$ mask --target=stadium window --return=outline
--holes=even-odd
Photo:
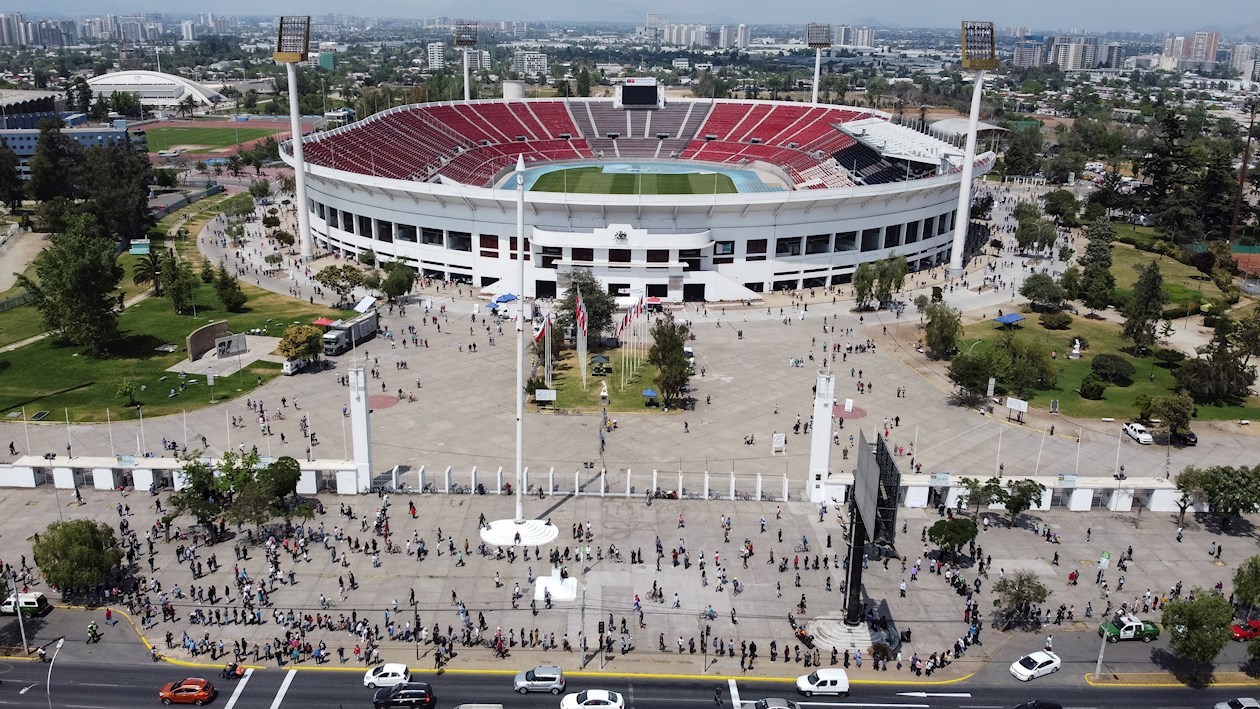
[[[920,221],[914,221],[906,224],[906,231],[905,244],[910,244],[918,241],[919,235]]]
[[[750,291],[759,293],[764,292],[764,282],[747,282],[742,285]]]
[[[485,258],[489,258],[498,259],[498,250],[484,250],[484,249],[479,252],[481,257]]]
[[[850,251],[857,250],[857,231],[845,231],[837,234],[834,245],[834,252]]]
[[[317,202],[313,202],[317,216],[321,220],[325,219],[325,206],[322,204]]]
[[[701,249],[687,249],[679,251],[679,260],[685,264],[684,271],[699,271],[701,267]]]
[[[549,247],[543,246],[540,251],[540,258],[539,267],[543,268],[554,269],[556,268],[555,262],[563,257],[563,252],[561,248],[557,247]]]
[[[956,227],[956,222],[957,210],[949,212],[949,224],[948,231],[953,231]]]
[[[517,260],[517,242],[516,237],[509,237],[509,244],[510,260]],[[531,259],[531,246],[530,241],[527,237],[524,241],[524,257],[527,261]]]
[[[441,229],[421,228],[421,243],[427,245],[432,245],[441,247],[445,245],[444,234]]]
[[[811,235],[806,238],[806,245],[805,254],[817,254],[826,253],[831,250],[831,234],[824,234],[820,235]]]
[[[646,284],[645,294],[647,297],[668,298],[668,284]]]
[[[714,256],[725,256],[734,255],[735,251],[734,241],[719,241],[714,243]]]
[[[571,249],[571,260],[575,262],[590,263],[594,261],[594,250],[591,248],[575,247]]]
[[[388,221],[378,220],[376,223],[376,237],[379,241],[386,242],[393,242],[394,238],[393,231],[393,223]]]
[[[499,237],[495,235],[483,234],[479,236],[479,245],[481,249],[485,249],[498,250],[499,246]]]
[[[749,239],[746,245],[746,254],[764,254],[767,252],[768,240],[766,239]]]
[[[923,220],[923,226],[922,233],[925,238],[930,238],[935,235],[935,217],[930,217]]]
[[[412,225],[400,224],[395,224],[396,230],[395,236],[397,240],[414,243],[417,243],[417,227]]]
[[[831,285],[835,286],[840,285],[846,285],[852,281],[852,272],[847,272],[849,273],[838,274],[831,276]]]
[[[880,249],[880,235],[881,229],[875,228],[873,229],[867,229],[862,231],[861,242],[861,251],[866,252]]]
[[[329,209],[327,216],[327,226],[330,228],[339,228],[339,212],[335,209]]]
[[[721,265],[726,265],[734,263],[733,257],[716,257],[712,259],[712,264],[716,266]]]
[[[826,286],[827,278],[824,276],[819,276],[817,277],[811,277],[803,279],[802,284],[802,288],[820,288]]]
[[[472,250],[470,233],[452,231],[448,233],[448,248],[452,250],[468,252]]]
[[[646,259],[648,263],[668,263],[670,260],[670,251],[666,249],[648,249],[646,255]]]
[[[883,244],[885,249],[900,246],[900,240],[902,225],[888,225],[885,229]]]
[[[784,257],[799,256],[801,253],[801,247],[802,237],[786,237],[776,239],[776,257]]]
[[[351,213],[342,211],[342,222],[343,230],[351,234],[355,234],[355,228],[354,215]]]
[[[608,258],[609,262],[618,263],[629,263],[631,260],[631,249],[609,249],[609,254]]]
[[[799,289],[800,285],[800,279],[792,279],[790,280],[778,280],[773,282],[773,291],[793,291]]]
[[[363,236],[371,237],[374,232],[372,224],[373,220],[370,216],[358,215],[358,226],[357,233]]]

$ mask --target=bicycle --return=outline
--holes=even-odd
[[[810,553],[811,549],[810,545],[806,544],[798,544],[794,547],[794,551],[798,553]]]

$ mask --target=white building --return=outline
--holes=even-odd
[[[190,41],[196,39],[196,26],[194,22],[190,20],[185,20],[181,22],[181,39],[185,41]]]
[[[446,66],[445,53],[445,44],[441,42],[432,42],[427,45],[427,61],[430,69],[435,70],[444,68]]]
[[[672,65],[675,70],[681,72],[688,72],[690,69],[690,60],[686,58],[676,58],[672,60]]]
[[[545,75],[548,70],[548,58],[546,54],[537,52],[517,50],[513,56],[513,71],[520,76],[531,76]]]
[[[751,43],[750,28],[747,24],[739,24],[737,28],[736,47],[742,50],[747,50]]]
[[[853,38],[852,45],[862,47],[876,47],[876,33],[874,28],[866,27],[859,27],[852,31]]]

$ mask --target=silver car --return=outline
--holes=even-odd
[[[562,670],[557,666],[541,666],[518,673],[514,679],[513,685],[516,692],[523,694],[530,692],[549,692],[554,695],[559,695],[566,688],[566,682]]]

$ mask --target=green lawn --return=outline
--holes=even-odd
[[[598,412],[605,408],[610,412],[631,412],[660,411],[645,407],[642,391],[647,388],[655,388],[654,379],[658,370],[652,365],[644,361],[635,378],[622,389],[620,371],[622,349],[599,352],[588,352],[589,357],[601,352],[612,360],[609,366],[611,372],[608,376],[593,377],[593,367],[588,366],[587,387],[583,389],[575,350],[565,350],[555,365],[553,377],[553,387],[557,392],[556,409],[578,409],[588,412]],[[600,402],[601,382],[608,382],[609,402],[606,406]],[[553,406],[548,403],[544,408],[549,409]]]
[[[590,166],[550,172],[539,176],[530,191],[606,194],[705,194],[738,192],[729,176],[717,173],[655,174],[606,174],[600,166]]]
[[[227,128],[221,127],[159,127],[145,130],[148,148],[152,152],[169,149],[173,146],[202,146],[188,151],[192,153],[210,153],[217,149],[235,145],[271,135],[287,128],[285,123],[286,128],[268,128],[253,127]]]
[[[1120,419],[1132,417],[1136,410],[1134,403],[1139,394],[1158,396],[1170,393],[1175,385],[1174,371],[1155,361],[1153,357],[1134,357],[1121,350],[1132,344],[1121,337],[1119,325],[1074,317],[1071,329],[1064,331],[1050,331],[1040,326],[1036,314],[1028,313],[1022,327],[1017,327],[1017,336],[1037,340],[1059,353],[1055,363],[1060,372],[1056,390],[1037,392],[1030,401],[1036,407],[1048,410],[1050,400],[1058,398],[1061,412],[1066,415],[1087,418],[1114,417]],[[1091,371],[1090,364],[1094,356],[1103,353],[1115,353],[1132,363],[1136,370],[1133,383],[1126,387],[1108,386],[1102,399],[1097,401],[1082,399],[1076,392],[1083,378]],[[1000,340],[1002,328],[990,321],[967,325],[958,346],[964,353],[974,347],[991,346]],[[1200,407],[1197,418],[1207,420],[1251,419],[1260,417],[1260,399],[1252,397],[1244,407]],[[1080,360],[1070,360],[1065,357],[1071,350],[1073,338],[1079,336],[1089,344]]]
[[[249,299],[244,313],[226,313],[219,304],[212,286],[202,284],[197,291],[197,317],[175,315],[167,298],[150,298],[127,309],[119,320],[122,336],[109,357],[90,358],[76,348],[59,346],[47,339],[0,356],[0,414],[18,410],[24,405],[29,415],[39,410],[51,410],[53,419],[64,419],[66,407],[72,421],[105,421],[107,407],[114,419],[136,418],[136,411],[115,393],[124,378],[148,389],[138,395],[148,416],[161,415],[208,405],[211,396],[201,377],[193,377],[200,382],[174,398],[167,397],[171,388],[178,388],[178,376],[164,371],[186,357],[185,336],[194,329],[215,320],[226,319],[233,333],[258,328],[278,337],[284,327],[295,321],[306,322],[319,316],[342,317],[345,313],[329,310],[245,284],[241,285]],[[215,398],[233,397],[255,389],[261,376],[263,383],[279,374],[279,365],[261,362],[232,377],[216,379]],[[176,345],[178,351],[168,354],[155,350],[162,344]]]
[[[1164,290],[1170,299],[1165,313],[1170,316],[1178,315],[1184,317],[1189,306],[1191,312],[1197,312],[1199,304],[1221,297],[1222,293],[1211,280],[1193,267],[1182,263],[1170,257],[1140,250],[1126,244],[1116,243],[1112,251],[1112,273],[1115,277],[1117,294],[1130,294],[1138,276],[1137,267],[1144,267],[1153,260],[1158,263],[1164,282]]]

